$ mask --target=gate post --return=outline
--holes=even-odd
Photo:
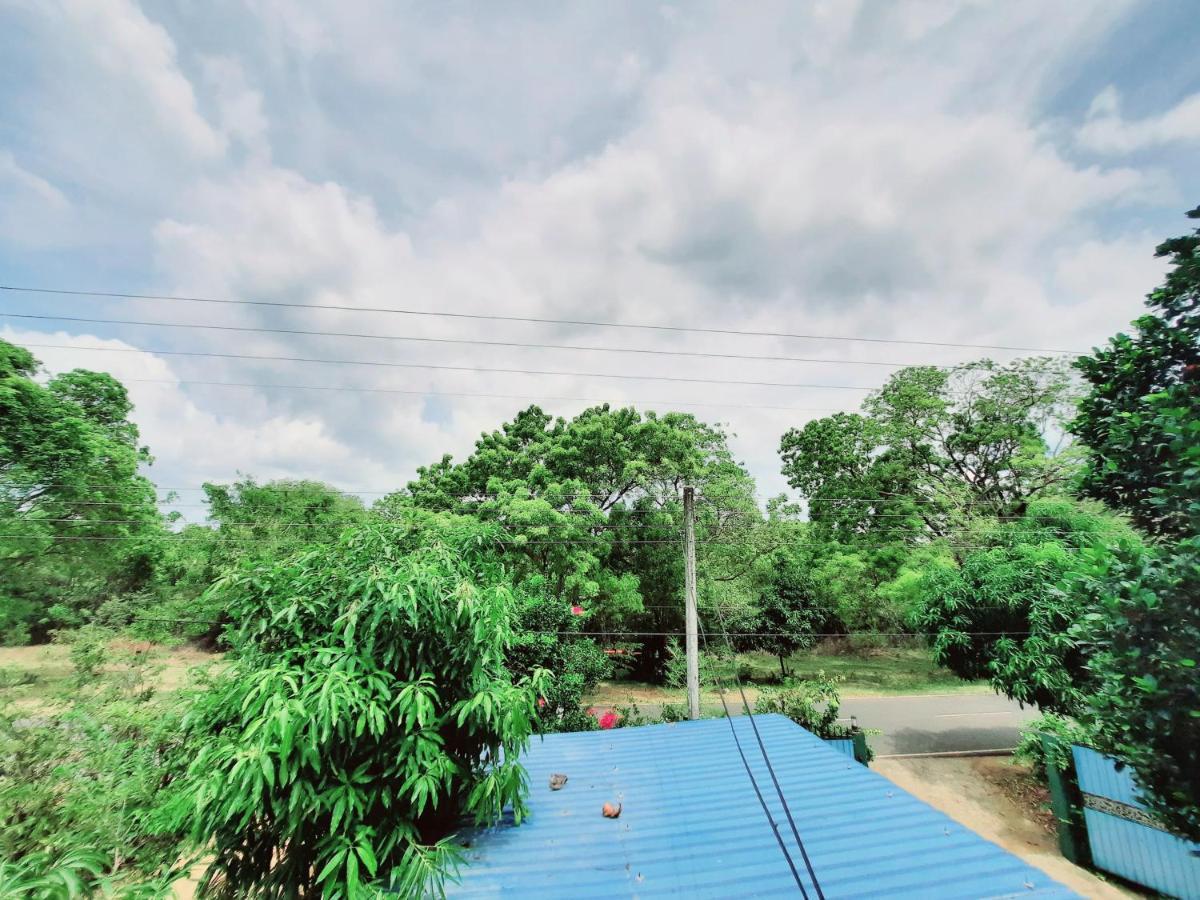
[[[1053,813],[1058,824],[1057,834],[1060,850],[1065,859],[1084,868],[1091,865],[1091,855],[1082,813],[1082,798],[1075,773],[1074,763],[1069,751],[1058,738],[1043,732],[1040,737],[1042,745]],[[1066,758],[1067,768],[1061,771],[1054,760]]]

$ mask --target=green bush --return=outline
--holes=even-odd
[[[669,638],[667,644],[665,656],[666,660],[664,668],[664,682],[668,687],[679,688],[684,687],[686,680],[686,656],[677,639]]]
[[[183,770],[187,754],[180,737],[180,705],[132,702],[108,691],[74,690],[69,705],[36,715],[9,710],[0,713],[0,858],[12,863],[0,879],[52,876],[51,883],[62,879],[52,872],[76,868],[63,862],[102,852],[106,859],[99,869],[125,885],[154,875],[178,860],[181,834],[149,826],[159,806],[161,789]],[[22,896],[1,890],[0,896]]]
[[[1069,718],[1052,713],[1044,713],[1021,728],[1019,741],[1013,753],[1014,758],[1031,766],[1035,775],[1045,781],[1047,766],[1052,765],[1060,771],[1066,771],[1070,767],[1071,745],[1075,743],[1087,745],[1092,741],[1092,732],[1087,726]],[[1056,738],[1055,748],[1048,756],[1042,741],[1043,733]]]
[[[314,894],[335,898],[367,895],[370,882],[388,882],[405,897],[439,891],[457,856],[448,836],[462,814],[490,823],[509,805],[519,821],[525,812],[526,777],[517,759],[533,729],[537,680],[515,684],[505,667],[515,603],[503,569],[493,554],[495,533],[466,519],[426,515],[400,524],[371,524],[344,532],[336,544],[320,545],[282,562],[245,568],[223,578],[213,588],[237,626],[229,635],[237,657],[188,717],[188,732],[198,750],[171,802],[175,820],[190,827],[191,840],[214,859],[204,877],[205,890],[230,896]]]
[[[111,630],[95,625],[86,625],[69,632],[59,632],[55,639],[68,644],[70,657],[77,684],[84,684],[95,679],[108,658],[108,645],[113,636]]]
[[[665,723],[673,723],[683,721],[689,718],[685,704],[681,704],[663,703],[661,711],[661,721]]]
[[[1131,765],[1143,792],[1143,800],[1167,826],[1192,840],[1200,840],[1200,565],[1200,541],[1200,537],[1177,541],[1166,551],[1132,553],[1119,559],[1096,559],[1094,572],[1077,582],[1077,591],[1092,598],[1094,612],[1086,616],[1073,633],[1090,650],[1088,668],[1094,688],[1080,716],[1094,730],[1096,747]]]
[[[815,679],[801,681],[783,689],[763,689],[755,703],[755,712],[760,714],[773,713],[783,714],[820,738],[827,739],[851,738],[855,730],[850,726],[839,723],[840,699],[836,681],[819,672]]]
[[[89,894],[111,862],[107,855],[94,851],[74,850],[60,856],[45,852],[32,853],[19,859],[8,860],[0,859],[0,896],[33,900],[55,900],[85,896]]]

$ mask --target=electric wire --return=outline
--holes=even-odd
[[[785,796],[756,723],[753,711],[746,696],[736,665],[733,670],[733,676],[761,754],[794,837],[799,848],[808,873],[819,900],[825,900],[823,892]],[[718,622],[725,637],[727,646],[733,651],[731,636],[727,630],[723,612],[719,605],[713,608],[717,612]],[[709,645],[705,638],[706,651]]]
[[[331,386],[262,382],[228,382],[184,379],[180,380],[162,379],[124,378],[125,383],[256,389],[277,389],[400,395],[427,397],[444,397],[592,403],[599,404],[635,404],[644,406],[717,408],[805,413],[834,413],[842,410],[834,407],[815,408],[772,405],[634,398],[618,400],[594,397],[419,390],[411,389],[375,388],[356,386]]]
[[[861,391],[868,392],[875,389],[871,386],[855,385],[740,380],[660,375],[588,372],[416,363],[372,360],[338,359],[257,354],[244,354],[123,347],[103,347],[34,343],[28,343],[23,346],[44,349],[62,349],[87,352],[138,353],[168,356],[340,365],[478,373],[590,378],[642,381],[661,381],[675,383],[715,384],[741,386]]]
[[[405,308],[303,303],[241,299],[224,299],[193,296],[85,290],[73,290],[35,286],[0,285],[0,290],[11,292],[98,297],[121,300],[157,300],[161,301],[319,310],[342,312],[361,312],[450,319],[512,322],[689,333],[865,343],[1044,353],[1071,355],[1083,351],[1012,345],[830,335],[623,322],[460,312],[421,310]]]
[[[779,827],[767,804],[743,749],[737,730],[724,695],[724,689],[720,679],[716,678],[721,704],[739,755],[746,773],[753,787],[755,794],[804,900],[808,900],[808,894],[792,857],[780,832]],[[699,630],[704,642],[705,652],[709,652],[707,638],[697,616]]]
[[[344,338],[399,342],[493,347],[662,356],[812,364],[837,364],[900,368],[928,365],[924,363],[870,360],[832,359],[816,357],[774,356],[698,351],[560,344],[366,333],[200,323],[187,323],[50,315],[0,311],[0,317],[15,319],[198,330]],[[953,369],[953,366],[934,366],[940,369]]]

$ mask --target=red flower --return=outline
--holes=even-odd
[[[573,605],[571,608],[572,615],[579,616],[584,614],[584,610],[582,606],[578,605]]]
[[[538,708],[544,708],[546,705],[546,699],[543,697],[539,697],[537,701]]]
[[[601,729],[611,729],[616,726],[620,719],[619,714],[612,710],[609,710],[598,718],[598,724]]]

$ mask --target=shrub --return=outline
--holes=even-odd
[[[680,704],[664,703],[661,710],[661,720],[665,723],[673,723],[686,720],[688,716],[687,710],[685,704]]]
[[[69,647],[69,657],[73,666],[77,683],[84,684],[94,679],[107,660],[108,652],[108,643],[113,637],[112,631],[96,625],[86,625],[71,632],[59,632],[57,636],[59,640],[67,643]]]
[[[1022,728],[1019,741],[1013,753],[1014,758],[1031,766],[1035,775],[1045,781],[1047,765],[1052,765],[1060,771],[1066,771],[1070,764],[1070,747],[1072,743],[1089,744],[1092,737],[1091,730],[1075,720],[1052,713],[1044,713]],[[1048,756],[1042,741],[1042,734],[1048,734],[1057,739],[1055,749]]]
[[[61,878],[53,872],[78,868],[67,864],[81,852],[104,851],[106,859],[78,877],[110,871],[113,878],[123,882],[140,881],[178,860],[181,834],[148,826],[160,805],[160,792],[185,766],[186,751],[180,739],[180,712],[177,704],[152,704],[126,701],[106,692],[74,691],[71,705],[34,716],[0,712],[0,858],[14,863],[0,879]],[[47,890],[49,896],[67,895]]]
[[[1200,600],[1200,537],[1179,541],[1163,550],[1127,554],[1120,558],[1096,557],[1094,571],[1077,582],[1076,589],[1091,599],[1094,607],[1073,632],[1090,651],[1088,667],[1094,689],[1079,717],[1094,729],[1096,747],[1131,765],[1141,788],[1144,802],[1170,828],[1194,841],[1200,838]]]
[[[666,655],[666,661],[664,669],[664,681],[667,686],[675,688],[683,687],[686,682],[686,656],[677,639],[671,638],[667,642]]]
[[[771,713],[783,714],[817,736],[824,739],[850,738],[856,729],[838,722],[840,707],[840,698],[836,681],[820,672],[815,679],[800,681],[792,686],[780,689],[763,689],[755,703],[755,712],[760,714]]]
[[[235,571],[213,586],[236,625],[229,636],[238,657],[191,714],[188,726],[200,749],[171,805],[197,847],[207,848],[214,859],[204,877],[204,889],[225,894],[358,896],[368,891],[364,884],[381,878],[406,897],[439,891],[457,856],[447,836],[462,813],[490,823],[510,804],[518,821],[523,817],[526,777],[517,759],[532,731],[537,683],[514,683],[504,666],[515,604],[504,571],[493,556],[493,532],[462,518],[426,516],[401,524],[370,524],[344,532],[337,543],[314,547],[285,561]]]
[[[595,718],[582,707],[583,683],[582,676],[575,674],[565,674],[558,677],[543,679],[538,704],[538,728],[545,733],[595,730],[598,726]]]

